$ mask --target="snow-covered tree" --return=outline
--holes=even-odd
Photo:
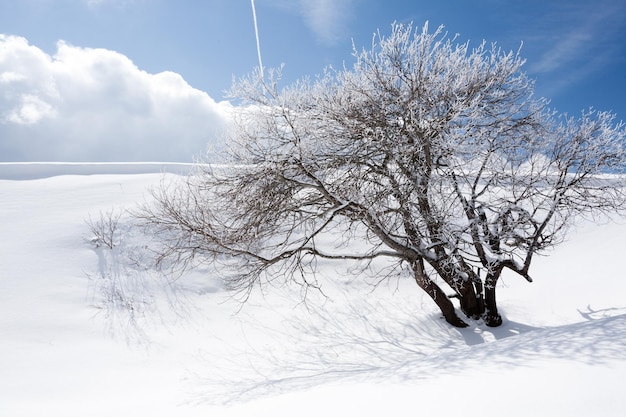
[[[624,126],[609,113],[589,111],[577,119],[549,111],[546,101],[533,96],[533,82],[522,72],[523,60],[519,55],[483,43],[471,50],[468,43],[459,44],[440,28],[430,33],[427,25],[417,31],[410,25],[393,24],[390,36],[375,35],[370,49],[354,50],[355,66],[339,70],[329,68],[322,76],[279,89],[280,71],[255,74],[234,84],[230,96],[240,100],[235,116],[237,126],[229,138],[229,150],[222,166],[205,166],[182,184],[166,186],[153,192],[157,201],[140,213],[146,228],[161,238],[160,257],[186,267],[197,260],[220,262],[232,269],[226,283],[233,289],[248,290],[258,283],[284,278],[309,286],[318,258],[347,263],[387,258],[402,271],[410,271],[419,287],[431,297],[451,325],[462,327],[467,325],[457,314],[452,300],[457,297],[464,314],[494,327],[502,323],[495,300],[495,287],[504,269],[512,271],[531,281],[529,270],[533,256],[559,243],[576,216],[615,212],[625,207],[622,171],[626,163]]]

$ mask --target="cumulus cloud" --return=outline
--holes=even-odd
[[[111,50],[76,47],[59,41],[55,55],[47,54],[21,37],[0,35],[0,160],[7,161],[190,161],[196,156],[203,154],[208,144],[217,141],[228,124],[230,106],[228,102],[216,102],[204,92],[193,88],[178,74],[171,72],[150,74],[137,68],[129,58]]]

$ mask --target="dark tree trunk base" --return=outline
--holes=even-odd
[[[423,262],[422,260],[416,260],[412,265],[416,282],[431,298],[440,309],[446,321],[453,326],[461,328],[469,326],[469,325],[459,318],[453,304],[440,287],[425,274]]]
[[[487,277],[489,279],[485,288],[485,312],[483,316],[483,319],[486,325],[490,327],[497,327],[501,325],[503,321],[501,316],[498,311],[497,307],[496,298],[496,286],[497,278],[493,277]]]
[[[454,314],[454,316],[450,317],[443,316],[446,321],[446,322],[455,327],[460,328],[464,328],[468,327],[468,324],[458,317],[458,315]]]
[[[481,282],[477,281],[466,285],[456,297],[459,298],[461,311],[469,318],[476,320],[480,319],[485,312],[485,303],[483,293],[483,287]]]
[[[483,317],[484,323],[489,327],[496,327],[501,326],[503,322],[502,317],[498,314],[486,313]]]

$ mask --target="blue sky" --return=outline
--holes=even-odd
[[[244,76],[258,64],[252,9],[250,0],[20,0],[0,2],[0,115],[0,161],[55,160],[163,160],[188,161],[205,150],[205,145],[219,137],[229,105],[222,94],[230,86],[233,76]],[[537,94],[550,98],[555,109],[577,115],[590,106],[600,110],[610,110],[626,121],[626,0],[545,0],[541,1],[469,0],[255,0],[262,58],[265,68],[285,64],[285,82],[321,72],[326,65],[351,64],[352,40],[358,47],[368,45],[375,30],[388,34],[391,22],[411,22],[420,27],[427,19],[432,27],[442,24],[461,41],[469,40],[474,44],[496,41],[503,48],[517,50],[523,41],[522,55],[527,59],[526,72],[537,81]]]

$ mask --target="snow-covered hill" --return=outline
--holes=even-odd
[[[529,284],[516,276],[505,277],[498,296],[506,324],[494,330],[474,321],[468,329],[451,329],[408,277],[373,288],[368,277],[345,276],[340,265],[325,264],[318,275],[325,295],[311,292],[302,304],[300,288],[282,287],[256,291],[244,306],[221,289],[220,282],[208,269],[195,271],[174,282],[142,267],[142,252],[149,243],[133,232],[122,214],[116,248],[96,247],[88,221],[132,207],[148,198],[148,188],[172,174],[117,170],[75,171],[54,170],[34,175],[27,174],[38,167],[13,168],[0,182],[0,416],[100,416],[123,415],[178,416],[332,416],[336,415],[543,416],[624,416],[626,406],[621,383],[626,370],[626,283],[621,262],[625,250],[626,220],[580,222],[568,241],[546,257],[537,259],[531,272],[536,282]]]
[[[63,175],[84,175],[107,174],[128,174],[161,173],[186,174],[192,169],[194,165],[189,163],[157,162],[46,162],[0,162],[0,179],[22,180],[37,179]]]

